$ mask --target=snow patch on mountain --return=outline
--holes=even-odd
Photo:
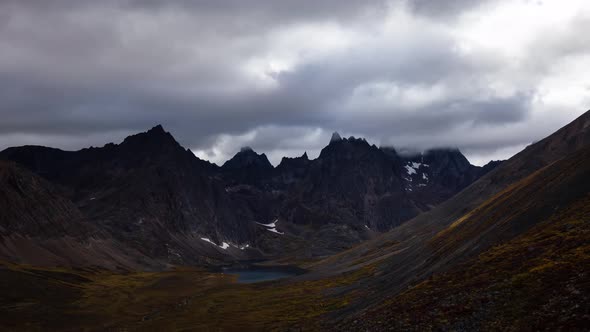
[[[278,219],[277,219],[271,223],[267,224],[258,223],[257,221],[257,225],[258,224],[265,227],[274,228],[276,227],[276,223],[278,223]]]
[[[408,174],[409,175],[417,174],[416,169],[411,166],[408,165],[406,166],[405,167]]]
[[[206,238],[202,237],[201,240],[202,240],[220,248],[224,250],[228,249],[230,246],[230,244],[226,242],[222,242],[222,244],[221,245],[217,245],[216,243],[212,241],[208,238]],[[246,245],[246,247],[244,248],[246,248],[250,245]],[[239,248],[242,250],[243,250],[241,247]]]
[[[267,228],[267,230],[274,233],[283,235],[284,233],[277,230],[276,227],[277,222],[278,224],[278,219],[277,219],[271,223],[267,224],[260,223],[256,222],[258,224]]]
[[[214,245],[216,245],[214,242],[207,238],[201,238],[201,240],[208,242]]]
[[[417,171],[422,167],[429,167],[429,165],[415,162],[407,162],[409,163],[405,166],[404,167],[409,175],[416,174],[417,174]]]

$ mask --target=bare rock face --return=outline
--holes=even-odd
[[[114,239],[105,231],[86,218],[74,203],[66,197],[61,189],[38,176],[11,162],[0,161],[0,243],[0,260],[42,266],[97,267],[115,269],[159,268],[164,265]]]
[[[66,198],[55,188],[45,180],[11,162],[0,161],[0,204],[2,208],[0,214],[0,232],[6,235],[13,233],[17,233],[22,235],[54,237],[63,236],[68,234],[84,236],[88,234],[91,228],[83,222],[83,215],[71,201]]]
[[[380,231],[385,231],[393,228],[452,196],[484,174],[484,170],[470,164],[458,150],[433,150],[411,157],[400,157],[393,148],[378,148],[369,144],[366,140],[352,137],[342,139],[335,133],[334,138],[327,147],[323,149],[318,159],[311,162],[304,177],[294,185],[288,197],[286,206],[282,209],[284,217],[294,223],[318,225],[331,224],[344,224],[360,230],[367,228]]]
[[[233,180],[235,183],[254,184],[258,184],[269,176],[272,172],[274,167],[272,165],[265,154],[259,154],[249,147],[243,147],[234,157],[226,162],[221,168],[226,177]]]
[[[363,140],[352,139],[333,139],[327,147],[323,149],[318,159],[313,161],[305,177],[293,187],[285,208],[285,218],[299,224],[311,224],[319,227],[328,224],[336,225],[341,224],[347,225],[363,232],[367,227],[381,229],[385,229],[405,219],[404,214],[413,209],[406,199],[400,178],[395,167],[383,152]],[[394,209],[398,213],[391,213]]]
[[[301,180],[307,173],[309,168],[312,163],[309,159],[307,153],[304,153],[302,156],[294,158],[283,157],[280,164],[277,167],[275,173],[275,186],[285,188]]]
[[[405,181],[406,189],[412,196],[417,197],[420,202],[426,205],[425,209],[428,210],[428,206],[432,207],[441,203],[468,186],[482,176],[492,170],[502,162],[499,161],[490,163],[484,167],[472,166],[462,153],[457,149],[434,149],[413,155],[402,157],[402,177]]]

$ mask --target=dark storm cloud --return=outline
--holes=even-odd
[[[261,29],[267,24],[290,24],[295,22],[323,20],[346,20],[383,13],[389,5],[389,0],[319,0],[304,2],[285,0],[182,0],[170,0],[166,1],[154,0],[105,0],[97,4],[91,1],[67,0],[55,0],[51,1],[37,0],[1,0],[0,5],[4,10],[25,11],[29,12],[42,13],[104,9],[111,10],[130,11],[138,14],[165,13],[169,11],[189,13],[204,23],[217,23],[214,28],[218,31],[235,28],[241,29],[248,28]]]
[[[409,6],[416,13],[433,17],[439,17],[448,18],[463,12],[474,7],[480,6],[493,1],[491,0],[447,0],[443,1],[433,0],[408,0]]]
[[[516,77],[522,83],[512,84],[504,68],[514,63],[512,57],[483,48],[466,52],[456,33],[459,15],[491,1],[360,1],[322,0],[307,2],[264,0],[143,1],[127,0],[83,1],[0,0],[0,148],[20,144],[41,144],[72,148],[103,144],[161,123],[184,144],[219,162],[246,144],[268,153],[275,162],[281,154],[299,155],[306,150],[318,152],[333,129],[368,138],[376,143],[422,147],[440,144],[456,145],[477,152],[527,142],[540,128],[494,139],[495,129],[525,123],[530,120],[536,93],[535,75]],[[544,73],[555,58],[587,54],[588,46],[575,35],[576,28],[587,20],[577,17],[557,37],[532,43],[531,50],[542,50],[547,56],[529,60],[526,68],[543,68]],[[483,139],[473,139],[472,132],[490,133]]]

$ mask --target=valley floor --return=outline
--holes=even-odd
[[[237,284],[235,276],[196,269],[177,269],[165,272],[122,273],[118,274],[106,271],[47,269],[4,263],[0,267],[0,330],[173,330],[217,331],[252,330],[318,329],[321,315],[346,306],[354,294],[343,296],[332,296],[330,290],[353,285],[358,279],[371,275],[371,268],[367,268],[345,275],[327,280],[305,281],[279,281],[254,284]]]

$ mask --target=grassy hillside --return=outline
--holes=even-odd
[[[433,237],[429,243],[434,253],[431,260],[447,264],[454,258],[481,246],[490,248],[468,261],[456,265],[446,272],[437,274],[365,312],[347,320],[342,326],[354,326],[355,330],[379,330],[384,327],[408,330],[436,330],[442,328],[453,330],[497,330],[582,329],[590,325],[590,270],[590,192],[590,149],[586,149],[545,168],[501,192]]]
[[[532,330],[583,330],[590,325],[590,274],[588,270],[590,263],[590,194],[583,199],[547,220],[516,239],[490,249],[476,258],[455,268],[447,273],[436,275],[394,298],[354,319],[354,323],[347,321],[343,326],[353,325],[355,330],[366,330],[377,331],[391,327],[406,330],[436,330],[445,327],[451,330],[511,330],[515,331]]]

